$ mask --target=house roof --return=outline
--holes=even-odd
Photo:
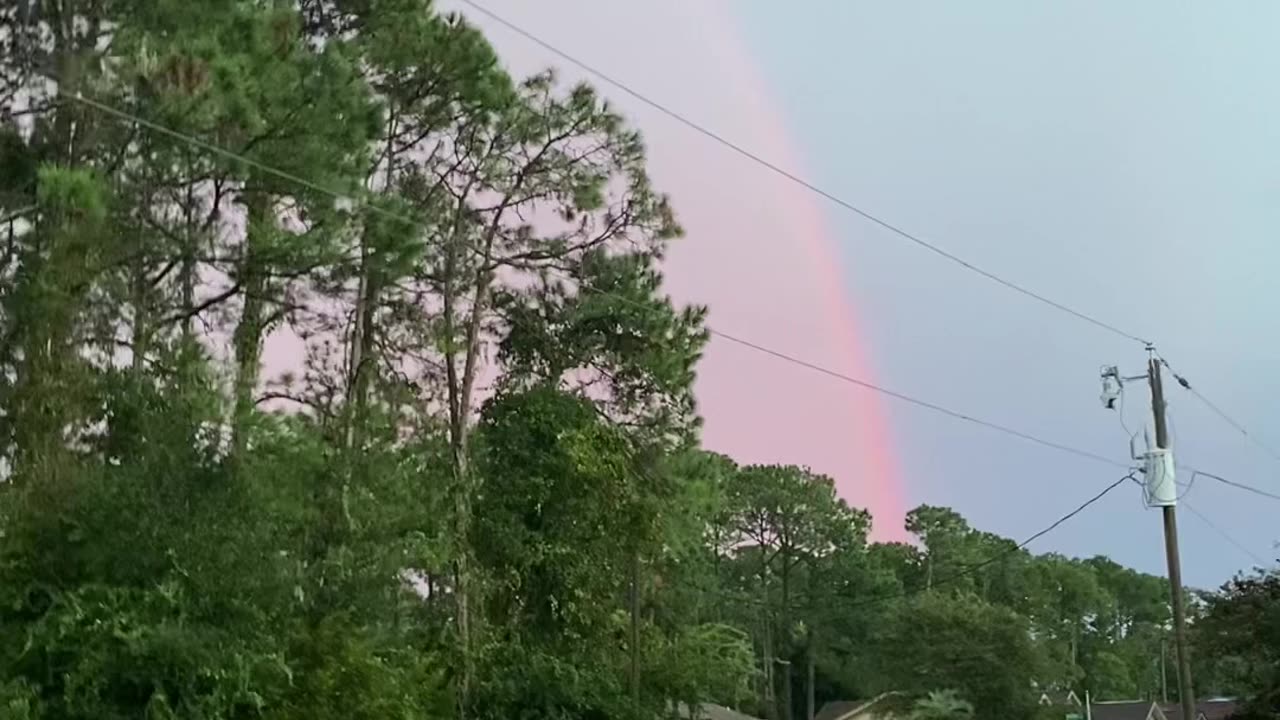
[[[1093,720],[1182,720],[1181,706],[1175,703],[1161,704],[1148,701],[1131,701],[1127,702],[1099,702],[1091,704],[1091,713]],[[1197,717],[1193,720],[1228,720],[1238,708],[1237,703],[1231,700],[1211,700],[1197,703]]]
[[[827,702],[815,716],[815,720],[838,720],[858,709],[864,704],[863,702],[845,701]]]
[[[815,716],[815,720],[842,720],[856,715],[897,696],[899,693],[889,692],[868,700],[858,701],[836,701],[825,704]]]
[[[1239,704],[1232,700],[1209,700],[1198,702],[1196,706],[1197,720],[1228,720],[1239,708]],[[1169,703],[1162,708],[1166,720],[1182,720],[1182,712],[1179,704]]]
[[[697,716],[699,720],[758,720],[753,717],[722,706],[711,704],[703,704],[698,707],[698,712]],[[688,709],[682,705],[679,712],[680,717],[685,718],[689,717]]]
[[[1064,706],[1082,706],[1082,703],[1077,695],[1072,689],[1064,693],[1055,693],[1045,692],[1041,694],[1039,702],[1041,705]]]
[[[1091,714],[1092,720],[1167,720],[1161,713],[1156,703],[1149,701],[1124,701],[1122,702],[1097,702],[1091,703]]]

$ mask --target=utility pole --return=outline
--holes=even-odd
[[[1186,634],[1186,624],[1177,531],[1176,497],[1174,501],[1162,502],[1163,523],[1171,597],[1178,668],[1179,697],[1184,719],[1195,718],[1195,700],[1191,674],[1189,652]],[[1151,391],[1157,451],[1167,451],[1169,447],[1160,361],[1152,352],[1148,365],[1148,377]]]
[[[1161,698],[1162,704],[1168,704],[1168,691],[1166,665],[1167,663],[1167,638],[1162,636],[1160,645],[1161,649],[1160,666],[1161,690]]]

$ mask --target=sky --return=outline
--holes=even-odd
[[[518,26],[781,168],[992,272],[1157,343],[1175,369],[1264,443],[1279,448],[1280,344],[1271,279],[1280,257],[1280,84],[1280,46],[1271,41],[1280,6],[1266,1],[1173,6],[1153,0],[1128,2],[936,4],[905,0],[817,0],[787,4],[757,0],[478,0]],[[672,248],[665,271],[674,298],[708,305],[714,329],[954,410],[1125,462],[1129,439],[1118,414],[1099,405],[1099,366],[1115,364],[1131,376],[1145,372],[1144,348],[981,278],[768,171],[454,0],[440,0],[484,29],[514,74],[556,66],[568,80],[591,79],[646,137],[655,185],[671,195],[687,235]],[[698,393],[706,446],[746,463],[795,463],[832,476],[845,499],[873,511],[879,538],[900,538],[903,512],[922,503],[954,507],[979,528],[1019,539],[1033,534],[1122,476],[1123,471],[921,409],[716,338],[699,369]],[[1275,556],[1277,503],[1201,477],[1187,490],[1180,516],[1184,578],[1190,585],[1213,588],[1241,569]],[[1145,572],[1165,572],[1160,513],[1143,507],[1139,489],[1126,485],[1031,547],[1083,557],[1102,553]],[[1280,493],[1280,464],[1171,381],[1167,381],[1175,453],[1180,463]],[[1140,429],[1149,400],[1144,386],[1129,385],[1124,424]]]

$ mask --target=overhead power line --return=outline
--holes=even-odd
[[[1160,361],[1170,372],[1181,387],[1195,397],[1221,419],[1245,437],[1250,442],[1267,454],[1274,460],[1280,463],[1280,453],[1275,449],[1249,430],[1246,426],[1236,420],[1198,390],[1183,376],[1176,371],[1165,358],[1157,355]]]
[[[553,47],[470,0],[462,1],[633,96],[748,158],[853,212],[966,268],[1020,293],[1107,330],[1150,347],[1147,341],[1033,292],[973,265],[874,216],[759,157],[664,107]],[[708,327],[708,332],[727,341],[903,402],[1063,452],[1119,467],[1126,465],[1101,455],[1052,441],[1008,427],[987,421],[859,379],[801,359],[787,353]],[[72,99],[105,114],[134,123],[204,150],[342,201],[352,201],[351,195],[321,185],[185,133],[180,132],[78,93]],[[1009,550],[995,555],[952,576],[935,581],[934,585],[955,581],[1026,547],[1085,510],[1134,475],[1129,474],[1113,483],[1081,505]],[[1280,496],[1208,473],[1198,472],[1209,478],[1277,500]],[[413,224],[416,219],[365,203],[371,211]],[[1258,558],[1193,508],[1189,509],[1239,548]],[[1202,396],[1196,395],[1249,438],[1254,439],[1246,430]],[[583,286],[583,290],[630,302],[629,298]],[[1180,384],[1191,391],[1189,383],[1174,373]],[[869,601],[878,602],[891,598],[879,597]]]
[[[976,564],[967,566],[961,571],[932,582],[930,588],[958,581],[1009,556],[1025,549],[1031,544],[1077,516],[1099,501],[1120,485],[1135,479],[1131,473],[1113,482],[1079,506],[1054,521],[1049,525],[1013,547],[994,554]],[[927,591],[929,587],[910,591],[904,591],[876,596],[857,601],[849,606],[854,608],[897,599],[904,599]]]
[[[574,56],[473,0],[459,0],[499,24],[568,62],[591,74],[653,109],[779,176],[876,225],[967,270],[1040,303],[1121,337],[1147,346],[1151,343],[1139,336],[1121,329],[1115,325],[1048,297],[963,258],[892,223],[768,160],[759,154],[692,120],[590,64]]]
[[[570,53],[474,0],[459,0],[463,3],[507,29],[618,89],[640,102],[718,144],[832,203],[978,275],[1054,309],[1122,337],[1153,348],[1152,342],[1084,312],[1052,299],[985,269],[914,234],[803,178],[645,94],[623,81]],[[915,405],[1049,447],[1117,465],[1123,465],[1089,452],[1068,447],[890,391],[729,335],[712,330],[713,334],[724,339]],[[1161,363],[1168,368],[1180,385],[1273,459],[1280,462],[1280,452],[1263,441],[1196,389],[1183,377],[1176,373],[1164,358],[1160,357]],[[1206,473],[1200,473],[1220,482],[1273,499],[1280,499],[1279,495]]]
[[[1269,562],[1235,538],[1190,504],[1184,502],[1183,506],[1213,531],[1230,544],[1253,559],[1262,567],[1268,566]]]
[[[925,409],[959,420],[970,423],[1049,448],[1123,469],[1129,465],[1100,454],[1066,445],[1023,431],[979,418],[915,397],[885,388],[875,384],[825,367],[727,333],[709,329],[712,335],[772,357],[883,395],[911,405]]]
[[[1274,500],[1280,501],[1280,494],[1261,489],[1254,486],[1200,470],[1193,469],[1193,477],[1200,476],[1208,478],[1229,486],[1252,493],[1259,496]]]
[[[857,598],[842,595],[837,597],[836,605],[843,609],[849,610],[891,601],[907,599],[925,593],[934,588],[956,582],[1008,557],[1026,549],[1033,543],[1082,513],[1124,483],[1135,480],[1133,475],[1129,474],[1113,482],[1080,505],[1055,520],[1047,526],[1016,545],[992,554],[980,562],[966,566],[954,573],[933,581],[927,586],[914,589],[903,589],[898,591]],[[761,603],[759,599],[725,595],[727,598],[757,604]]]
[[[1191,478],[1182,494],[1178,496],[1177,502],[1184,507],[1222,538],[1263,565],[1268,564],[1246,546],[1185,500],[1191,493],[1197,477],[1202,476],[1257,493],[1270,498],[1280,500],[1280,495],[1274,495],[1247,485],[1233,482],[1219,476],[1192,468],[1180,465],[1179,467],[1191,472]],[[1133,476],[1134,483],[1143,488],[1143,483]]]
[[[259,171],[344,202],[354,201],[352,195],[317,183],[290,172],[271,166],[239,153],[209,142],[190,134],[181,132],[77,92],[69,97],[79,103],[120,120],[136,123],[140,126],[210,153],[245,165]],[[413,224],[417,222],[414,218],[365,203],[366,207],[371,211],[388,217]]]
[[[851,204],[792,174],[635,91],[628,86],[562,51],[471,0],[460,0],[503,25],[690,127],[799,184],[901,235],[1013,289],[1128,338],[1147,344],[1145,340],[1035,294],[980,269],[864,212]],[[904,402],[1066,453],[1120,467],[1124,464],[1096,453],[1069,446],[963,413],[864,381],[708,326],[708,331],[716,337]],[[247,166],[341,201],[352,201],[351,195],[322,185],[189,134],[178,131],[77,92],[70,99],[121,120],[128,121],[224,158],[243,163]],[[1198,391],[1182,376],[1176,372],[1163,356],[1161,362],[1181,385],[1245,437],[1280,462],[1280,454]],[[1279,495],[1207,473],[1200,473],[1220,482],[1273,499],[1280,499]],[[417,222],[414,218],[365,203],[370,211],[411,224]],[[625,302],[629,299],[584,286],[587,291],[610,295]]]
[[[1119,468],[1128,468],[1127,464],[1087,450],[1077,448],[965,413],[872,383],[797,357],[789,353],[716,329],[708,324],[707,331],[713,336],[769,356],[883,395],[887,397],[1045,447]],[[234,161],[244,162],[247,166],[343,201],[352,200],[351,196],[254,160],[234,151],[213,144],[188,134],[164,126],[81,94],[70,97],[76,101],[119,119],[135,122],[144,127]],[[582,284],[579,289],[627,303],[636,303],[630,298]],[[412,218],[365,203],[367,207],[389,217],[411,223],[417,222]]]
[[[1235,482],[1214,474],[1205,472],[1188,466],[1178,466],[1190,472],[1191,476],[1183,493],[1177,497],[1177,502],[1184,507],[1222,538],[1264,566],[1268,564],[1246,546],[1185,500],[1191,494],[1196,478],[1202,476],[1208,478],[1273,499],[1280,500],[1280,496],[1242,483]],[[1142,482],[1134,478],[1136,484],[1143,486]]]
[[[460,1],[511,31],[609,84],[642,103],[718,144],[850,212],[989,280],[1059,311],[1125,338],[1153,348],[1152,342],[987,270],[912,233],[805,179],[648,96],[591,64],[573,55],[473,0]],[[734,336],[711,329],[713,335],[791,363],[932,411],[1065,452],[1119,466],[1124,465],[1094,453],[1077,449],[979,419],[871,384]],[[1280,462],[1280,453],[1265,443],[1188,383],[1162,356],[1160,360],[1181,385],[1219,416],[1274,459]],[[1209,478],[1268,498],[1280,500],[1279,495],[1208,473],[1198,472]],[[1256,555],[1246,549],[1196,510],[1187,506],[1204,522],[1256,559]]]

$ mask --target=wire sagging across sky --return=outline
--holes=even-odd
[[[1175,371],[1166,359],[1157,355],[1160,362],[1173,376],[1178,384],[1185,390],[1190,393],[1215,414],[1245,437],[1247,441],[1253,444],[1267,454],[1275,461],[1280,462],[1280,453],[1270,445],[1264,442],[1241,423],[1236,420],[1194,387],[1186,378]]]
[[[1050,298],[961,257],[888,221],[770,161],[759,154],[735,142],[642,93],[594,66],[576,57],[473,0],[458,0],[513,32],[596,77],[653,109],[777,175],[872,223],[977,275],[1040,303],[1121,337],[1149,347],[1150,342],[1137,335],[1059,301]]]
[[[1259,496],[1274,500],[1280,501],[1280,494],[1267,491],[1257,487],[1236,481],[1217,475],[1200,470],[1192,469],[1193,473],[1193,481],[1196,476],[1202,476],[1216,481],[1225,485],[1249,492]]]
[[[1260,567],[1266,567],[1270,564],[1258,554],[1250,549],[1211,520],[1204,514],[1191,505],[1184,502],[1182,506],[1223,539],[1236,548],[1257,562]]]
[[[789,353],[719,330],[707,323],[707,331],[714,336],[743,347],[911,405],[1061,452],[1119,468],[1129,468],[1128,464],[1091,451],[1078,448],[1011,427],[983,419],[925,400],[804,360]],[[347,202],[353,200],[349,195],[264,164],[231,150],[218,146],[196,137],[164,126],[98,100],[76,94],[68,97],[93,109],[121,120],[136,122],[142,127],[158,132],[224,158],[244,162],[249,166],[319,193]],[[609,297],[624,303],[636,303],[629,298],[583,284],[580,290]],[[413,224],[418,221],[408,216],[368,205],[370,209],[389,217]]]
[[[876,594],[869,597],[854,598],[846,596],[836,596],[843,601],[836,604],[845,609],[854,609],[896,600],[908,599],[926,592],[936,587],[956,582],[974,574],[980,570],[1028,548],[1031,544],[1068,522],[1101,500],[1118,487],[1126,482],[1137,481],[1133,474],[1128,474],[1109,484],[1099,492],[1075,508],[1056,519],[1047,526],[1017,544],[995,553],[980,561],[971,565],[964,566],[962,570],[929,582],[926,586],[889,593]],[[735,597],[734,600],[758,603],[756,599]]]
[[[798,357],[788,352],[761,344],[740,336],[719,330],[709,324],[706,329],[713,336],[739,346],[913,406],[1068,454],[1120,468],[1129,467],[1124,463],[1094,452],[1075,447],[964,413],[933,402],[887,388]],[[154,122],[94,99],[77,94],[72,99],[97,111],[168,136],[210,153],[244,163],[248,166],[342,201],[351,201],[351,196],[259,162],[246,156]],[[1198,475],[1275,500],[1280,500],[1280,495],[1198,470],[1193,470],[1193,478]],[[1079,508],[1018,545],[1015,549],[1022,549],[1083,510],[1116,486],[1112,485]],[[581,290],[629,303],[636,302],[629,298],[583,284]],[[371,210],[411,224],[417,223],[411,218],[369,204]],[[1188,509],[1239,548],[1245,547],[1228,536],[1199,512],[1188,505]],[[965,570],[957,579],[1000,559],[996,557]],[[1185,389],[1191,389],[1187,381],[1169,369],[1176,379]],[[1227,419],[1250,438],[1249,433],[1236,423]],[[1131,474],[1115,484],[1133,478]],[[1256,561],[1259,556],[1249,553]],[[1168,362],[1160,359],[1167,368]]]
[[[854,214],[969,271],[1051,308],[1126,339],[1141,343],[1149,349],[1155,348],[1153,342],[1076,308],[1038,293],[1023,285],[981,267],[888,221],[786,169],[663,103],[641,92],[628,83],[615,77],[474,0],[458,0],[462,3],[512,32],[617,89],[645,105],[732,152]],[[729,334],[710,329],[714,336],[785,361],[882,394],[897,400],[1072,454],[1123,467],[1123,464],[1093,453],[1066,446],[891,391],[781,352]],[[1171,371],[1178,382],[1218,415],[1279,462],[1280,454],[1195,389],[1160,356],[1160,361]],[[1266,497],[1280,500],[1280,495],[1207,473],[1198,472],[1206,477]],[[1199,512],[1188,506],[1191,511],[1222,534],[1220,530]]]
[[[934,587],[958,581],[1013,554],[1026,549],[1030,544],[1043,537],[1080,514],[1103,498],[1122,484],[1136,480],[1134,474],[1127,474],[1107,486],[1077,507],[1058,518],[1049,525],[1016,545],[1005,550],[994,554],[975,564],[967,566],[960,571],[931,582],[928,587],[920,589],[876,596],[857,601],[850,606],[854,608],[891,600],[908,598]]]
[[[711,335],[739,346],[920,408],[1065,453],[1113,466],[1127,469],[1129,465],[1111,458],[969,415],[930,401],[892,390],[803,359],[783,350],[763,345],[742,337],[718,330],[707,324],[707,330]],[[241,154],[145,119],[97,100],[77,95],[68,98],[120,120],[130,122],[187,143],[204,151],[241,162],[254,168],[340,200],[351,201],[351,196],[255,161]],[[1129,474],[1109,486],[1083,504],[1007,551],[993,556],[952,576],[933,581],[935,585],[955,581],[995,562],[1013,552],[1021,550],[1085,510],[1125,481],[1133,479],[1133,475]],[[1279,500],[1279,496],[1207,473],[1198,472],[1207,477]],[[600,294],[626,302],[636,302],[628,298],[582,284],[580,291]],[[1246,549],[1201,514],[1188,506],[1190,510],[1239,548]],[[371,206],[371,210],[415,224],[414,218]],[[871,602],[879,602],[890,597],[867,598]],[[1249,553],[1256,561],[1259,556]]]

